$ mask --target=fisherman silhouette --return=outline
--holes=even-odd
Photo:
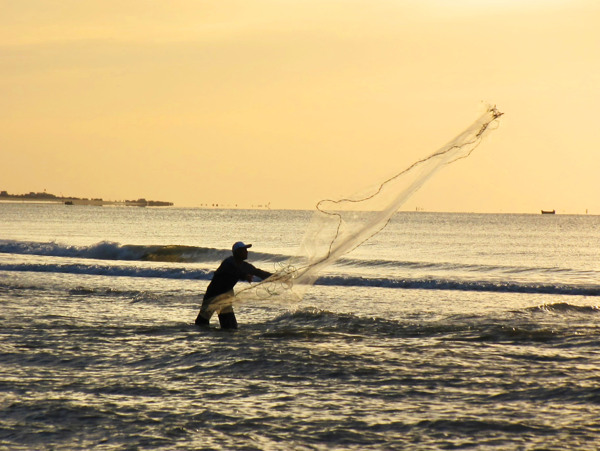
[[[246,261],[248,257],[248,250],[252,245],[238,241],[232,247],[232,255],[221,262],[206,290],[200,311],[194,323],[199,326],[209,326],[211,317],[213,313],[210,307],[215,298],[221,295],[231,292],[238,281],[243,280],[251,282],[254,276],[264,280],[273,274],[257,268]],[[238,325],[235,314],[231,305],[223,307],[218,313],[218,316],[221,328],[226,329],[237,329]]]

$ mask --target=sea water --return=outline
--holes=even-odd
[[[332,449],[596,449],[600,447],[600,309],[600,216],[581,216],[399,212],[380,233],[324,271],[299,304],[256,300],[235,306],[240,329],[220,331],[216,317],[208,331],[193,324],[210,277],[236,240],[252,243],[249,262],[271,272],[297,253],[312,212],[292,211],[67,206],[59,204],[0,203],[0,449]]]

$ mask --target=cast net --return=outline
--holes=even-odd
[[[348,253],[355,249],[385,228],[393,216],[409,198],[443,167],[456,161],[468,157],[490,131],[496,128],[501,112],[494,107],[490,107],[474,123],[453,139],[430,155],[415,162],[399,172],[354,196],[334,200],[326,199],[318,202],[312,219],[306,231],[297,255],[284,264],[270,277],[263,281],[238,290],[236,294],[226,294],[216,298],[211,305],[211,310],[215,311],[248,300],[270,300],[278,302],[300,301],[306,291],[316,280],[322,271]]]

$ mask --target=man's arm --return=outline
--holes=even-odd
[[[247,262],[244,262],[242,270],[244,275],[239,280],[245,280],[251,283],[254,275],[262,280],[267,278],[272,275],[270,272],[262,270],[258,268]]]
[[[256,268],[254,268],[254,270],[253,275],[254,275],[262,279],[263,280],[271,276],[272,274],[272,273]]]

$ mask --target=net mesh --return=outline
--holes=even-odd
[[[305,234],[297,255],[284,264],[270,277],[264,281],[239,289],[236,294],[225,294],[215,299],[211,305],[211,310],[216,311],[240,302],[251,300],[270,300],[278,302],[300,301],[308,288],[314,283],[324,269],[371,238],[385,228],[393,216],[409,198],[443,167],[456,161],[468,157],[490,131],[495,129],[502,114],[496,107],[489,107],[478,119],[460,134],[430,155],[415,162],[405,169],[357,195],[336,200],[328,199],[319,201]]]

